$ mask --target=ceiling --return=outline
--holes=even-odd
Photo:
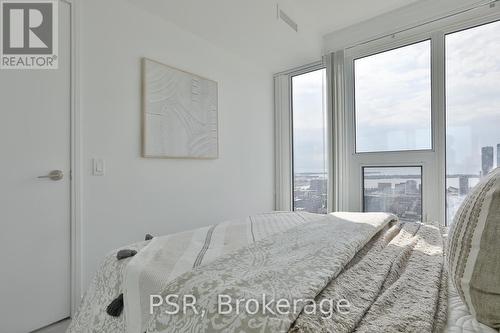
[[[208,41],[215,45],[273,72],[281,71],[320,59],[322,51],[322,37],[328,33],[363,21],[421,0],[386,0],[382,1],[364,0],[351,1],[343,0],[195,0],[129,0],[133,4],[159,16]],[[298,24],[298,33],[283,22],[277,19],[277,5]]]

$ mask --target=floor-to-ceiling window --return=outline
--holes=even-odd
[[[500,164],[500,22],[477,18],[468,22],[461,22],[457,20],[436,30],[420,28],[421,33],[398,36],[394,35],[346,50],[344,69],[346,80],[347,101],[345,106],[348,150],[344,157],[348,161],[345,173],[350,182],[343,190],[349,194],[347,209],[354,210],[392,212],[404,220],[413,221],[437,220],[451,224],[458,208],[473,186]]]
[[[314,213],[327,213],[327,178],[326,125],[326,68],[316,70],[291,76],[292,108],[293,183],[293,210],[298,211],[306,211]]]
[[[351,113],[354,133],[348,133],[352,140],[348,143],[351,149],[350,164],[350,192],[358,193],[361,189],[361,196],[352,196],[351,209],[361,209],[366,212],[389,212],[395,214],[402,220],[415,222],[424,220],[423,207],[423,178],[435,172],[432,131],[431,40],[425,39],[378,52],[354,53],[348,60],[353,84],[351,92],[352,104]],[[359,202],[356,208],[354,202]]]
[[[310,69],[291,71],[278,77],[276,88],[278,94],[277,133],[277,194],[277,207],[321,213],[333,208],[350,211],[382,211],[394,213],[406,221],[435,221],[451,224],[458,208],[473,186],[500,164],[500,20],[500,6],[479,6],[473,10],[454,15],[393,34],[360,43],[327,56],[329,60]],[[327,99],[326,83],[327,78],[331,92]],[[326,108],[326,99],[332,106],[331,110]],[[334,184],[329,190],[326,184]],[[332,77],[325,78],[327,71]],[[327,70],[320,68],[325,63]],[[334,156],[328,157],[327,150]]]
[[[445,36],[446,58],[446,177],[447,215],[448,223],[452,223],[455,214],[459,206],[472,187],[483,177],[496,167],[500,166],[500,22],[495,22],[449,34]]]

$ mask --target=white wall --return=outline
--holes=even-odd
[[[248,63],[165,21],[121,0],[86,0],[81,2],[81,68],[81,109],[83,125],[83,156],[84,170],[83,181],[82,262],[83,288],[87,286],[103,256],[114,248],[143,239],[145,233],[160,235],[184,230],[254,213],[273,210],[273,90],[271,73]],[[140,57],[146,57],[219,81],[219,130],[220,158],[216,160],[145,159],[140,157],[141,112],[140,107]],[[91,176],[91,161],[93,157],[105,158],[107,175],[101,177]]]

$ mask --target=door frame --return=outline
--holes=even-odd
[[[82,194],[82,165],[81,150],[82,139],[80,105],[80,92],[79,85],[80,73],[79,52],[80,14],[78,1],[74,0],[57,0],[70,6],[70,104],[70,212],[70,313],[70,317],[73,317],[77,310],[82,294],[82,252],[81,248]]]

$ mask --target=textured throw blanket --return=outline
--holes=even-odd
[[[443,271],[443,248],[439,230],[431,226],[411,223],[400,223],[391,227],[395,217],[389,214],[339,213],[326,216],[304,213],[277,213],[254,216],[135,244],[127,247],[139,251],[134,258],[116,261],[116,250],[106,258],[85,296],[78,314],[70,325],[68,332],[182,332],[417,332],[439,332],[446,316],[446,275]],[[255,299],[263,305],[266,301],[284,299],[292,303],[297,300],[304,300],[284,313],[254,312],[255,305],[248,311],[242,309],[221,315],[216,312],[217,298],[221,294],[231,297],[231,305],[242,299]],[[153,315],[149,315],[149,295],[161,292],[163,296],[170,294],[195,296],[199,313],[187,312],[174,315],[164,313],[171,308],[165,305],[157,307]],[[125,312],[119,317],[110,317],[105,311],[107,305],[120,293],[124,293]],[[342,304],[341,308],[332,309],[331,304]]]
[[[124,287],[126,331],[130,333],[143,333],[150,317],[150,295],[157,294],[164,289],[173,279],[186,272],[211,262],[222,255],[230,253],[244,246],[248,245],[272,235],[281,233],[305,223],[324,219],[323,215],[304,213],[294,213],[276,212],[251,216],[246,219],[228,221],[220,224],[181,233],[160,237],[156,237],[129,262],[124,272]]]
[[[323,300],[332,300],[347,299],[351,305],[348,312],[341,312],[329,318],[322,316],[318,310],[313,314],[300,314],[290,332],[309,332],[313,333],[330,332],[368,332],[372,333],[399,332],[440,332],[446,323],[446,306],[447,276],[443,266],[443,245],[440,231],[436,227],[414,223],[403,223],[395,226],[384,232],[379,233],[351,262],[338,277],[330,282],[316,297],[316,305]]]
[[[304,224],[267,238],[221,257],[211,263],[188,272],[172,281],[162,292],[162,296],[175,295],[182,299],[188,296],[196,299],[198,311],[184,311],[173,313],[166,304],[156,309],[148,327],[149,332],[286,332],[307,304],[303,301],[313,299],[328,283],[334,279],[359,251],[382,229],[395,218],[391,215],[382,213],[332,213],[317,221]],[[220,304],[221,295],[230,300],[232,311],[222,314]],[[253,300],[253,306],[238,311],[235,306],[241,300]],[[264,305],[270,303],[268,312]],[[288,305],[286,309],[277,303]]]
[[[143,333],[145,329],[136,331],[138,326],[145,326],[149,317],[149,298],[146,304],[140,302],[145,298],[139,295],[142,289],[138,289],[138,285],[134,285],[133,276],[128,281],[129,290],[125,286],[124,279],[129,272],[142,283],[149,284],[154,276],[154,268],[149,267],[142,273],[138,274],[136,265],[140,265],[141,252],[149,247],[153,241],[147,241],[128,245],[114,250],[105,256],[102,263],[91,282],[83,298],[78,311],[72,320],[67,333]],[[325,216],[303,212],[271,212],[228,221],[219,224],[158,238],[168,237],[169,242],[163,242],[165,246],[164,253],[168,258],[168,266],[162,265],[163,284],[182,274],[196,267],[209,263],[222,254],[230,252],[248,244],[258,241],[276,233],[280,233],[297,226],[321,219]],[[125,306],[124,313],[116,318],[106,313],[107,306],[122,293],[129,295],[125,300]],[[122,249],[138,250],[137,261],[135,256],[127,259],[117,260],[116,255]],[[140,313],[130,313],[132,307],[141,308]],[[134,267],[128,267],[134,261]],[[127,322],[133,324],[128,327]]]

